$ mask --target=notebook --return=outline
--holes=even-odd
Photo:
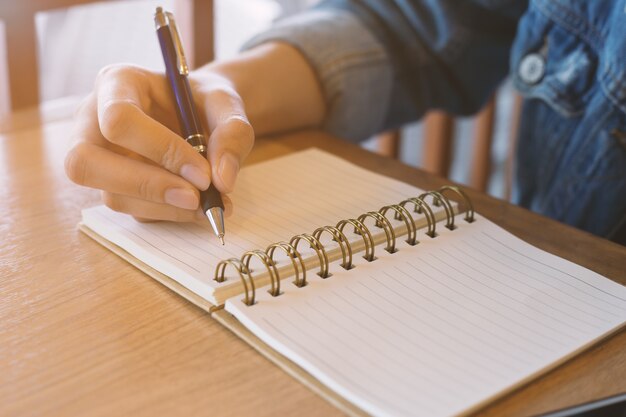
[[[468,414],[563,362],[626,324],[626,288],[589,270],[529,245],[473,211],[470,201],[461,189],[451,186],[428,192],[361,168],[318,149],[310,149],[243,168],[233,198],[236,213],[227,220],[227,246],[220,246],[207,224],[141,223],[101,206],[83,210],[81,230],[184,297],[211,312],[212,316],[298,379],[351,415],[398,416],[447,416]]]

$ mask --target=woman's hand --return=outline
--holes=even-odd
[[[77,111],[74,132],[77,142],[66,157],[65,167],[68,177],[78,184],[102,190],[103,202],[114,210],[130,214],[140,220],[158,220],[191,221],[204,219],[205,215],[199,209],[199,191],[208,188],[212,181],[222,194],[233,191],[241,163],[253,146],[254,132],[246,116],[241,98],[226,78],[210,71],[203,71],[190,78],[194,97],[208,124],[204,127],[210,134],[208,142],[208,162],[180,137],[173,97],[164,75],[134,66],[117,65],[104,68],[97,78],[95,89]],[[224,200],[227,213],[233,208],[227,196]]]
[[[190,77],[193,94],[206,123],[205,130],[211,133],[208,142],[208,161],[192,149],[180,136],[173,97],[164,75],[134,66],[122,65],[107,67],[97,77],[95,90],[85,101],[77,112],[74,133],[77,143],[66,157],[65,166],[68,177],[79,184],[102,190],[104,203],[114,210],[130,214],[141,220],[195,221],[206,217],[199,209],[199,190],[205,190],[212,181],[222,194],[233,191],[241,163],[253,147],[254,134],[250,121],[259,135],[269,135],[291,130],[320,127],[327,109],[317,77],[307,60],[294,48],[286,44],[269,42],[242,53],[230,60],[212,63],[193,72]],[[224,202],[227,214],[233,206],[225,195]]]

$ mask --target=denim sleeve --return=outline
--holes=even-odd
[[[325,127],[334,134],[354,140],[362,140],[379,131],[396,127],[419,118],[429,109],[441,109],[453,114],[462,115],[471,114],[479,110],[508,71],[509,50],[514,37],[518,20],[527,7],[527,1],[521,0],[325,0],[314,9],[288,19],[250,41],[248,47],[270,40],[286,41],[299,49],[312,65],[319,77],[329,111]]]
[[[364,139],[385,128],[384,124],[392,87],[392,69],[386,52],[383,46],[353,14],[344,10],[331,10],[319,7],[279,21],[272,28],[248,41],[243,48],[247,49],[268,41],[278,41],[287,43],[297,48],[310,63],[318,77],[327,106],[327,114],[324,126],[326,130],[340,137],[356,141]]]

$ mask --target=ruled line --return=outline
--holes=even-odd
[[[371,278],[376,281],[385,286],[398,297],[396,300],[404,300],[416,306],[421,307],[420,304],[409,298],[404,293],[395,291],[388,286],[394,282],[410,292],[413,297],[419,297],[424,303],[429,305],[429,307],[433,305],[451,314],[457,322],[444,318],[442,315],[435,315],[426,308],[419,308],[426,315],[434,316],[438,320],[442,321],[447,326],[459,332],[476,341],[485,349],[497,355],[502,353],[501,350],[494,348],[491,343],[487,343],[485,338],[479,337],[474,333],[464,329],[463,325],[471,326],[478,332],[482,333],[486,332],[495,337],[499,342],[503,342],[507,345],[509,350],[514,350],[521,349],[526,353],[538,358],[541,356],[533,352],[528,351],[521,346],[500,338],[497,334],[480,327],[468,320],[463,316],[453,311],[444,304],[438,303],[433,300],[429,300],[399,280],[388,272],[384,272],[388,280],[383,283],[372,275]],[[507,356],[507,361],[490,357],[505,368],[511,367],[510,356]],[[529,366],[532,362],[523,358],[517,357],[515,359]],[[405,275],[406,277],[412,278],[402,271],[397,269],[398,272]],[[482,355],[483,352],[473,348],[473,350]]]
[[[538,342],[534,339],[533,345],[544,350],[543,354],[526,350],[528,343],[527,339],[512,330],[508,327],[494,320],[489,316],[480,313],[474,309],[461,306],[464,315],[460,316],[469,320],[468,315],[475,315],[481,321],[483,320],[492,324],[517,340],[516,346],[521,349],[537,358],[543,358],[546,352],[553,352],[554,348]],[[455,302],[450,297],[450,293],[439,291],[429,286],[424,282],[420,280],[414,280],[410,282],[424,287],[430,291],[435,293],[441,297],[444,302],[449,302],[452,306]],[[434,282],[437,282],[431,275],[415,267],[413,267],[425,277]],[[490,332],[488,332],[498,340],[505,340],[503,336]],[[413,278],[397,266],[395,269],[409,278]],[[451,289],[449,287],[443,286],[446,292]],[[458,292],[458,295],[464,297],[464,294]],[[476,303],[468,299],[467,302]],[[451,311],[451,306],[447,308]],[[487,329],[481,328],[485,331]]]
[[[422,262],[439,273],[439,274],[447,277],[456,282],[480,298],[485,298],[505,308],[504,309],[513,313],[518,313],[523,316],[534,322],[531,317],[512,309],[507,305],[496,298],[480,293],[462,281],[458,279],[453,278],[440,268],[435,267],[428,261],[423,259]],[[529,324],[524,323],[514,319],[510,316],[506,316],[510,321],[519,327],[523,328],[545,339],[549,339],[558,345],[560,344],[560,340],[550,335],[541,332],[537,329],[532,328]],[[468,293],[462,293],[440,280],[439,281],[442,285],[459,294],[464,296],[476,304],[480,305],[484,308],[489,310],[496,314],[501,314],[503,313],[487,305],[483,305],[477,300],[472,297],[468,297]],[[409,264],[415,269],[433,278],[433,277],[409,262]],[[545,328],[551,331],[555,330],[542,323],[536,323]],[[559,331],[564,336],[573,339],[572,336]]]
[[[462,264],[457,266],[450,265],[450,260],[446,261],[441,258],[444,256],[450,257],[449,253],[448,254],[433,255],[434,258],[445,264],[449,268],[460,274],[464,274],[472,281],[484,287],[497,293],[506,299],[523,307],[537,311],[537,310],[525,303],[517,299],[506,292],[498,289],[493,286],[481,281],[479,278],[475,278],[472,274],[465,273],[460,269],[462,265],[474,271],[480,277],[488,277],[493,283],[500,284],[515,291],[519,294],[526,296],[524,292],[518,289],[515,289],[505,283],[490,275],[488,270],[483,269],[479,270],[463,261],[459,256],[453,257],[452,261]],[[543,315],[550,319],[575,329],[580,332],[586,332],[589,330],[584,330],[569,322],[551,315]],[[570,313],[563,312],[555,306],[549,305],[539,299],[533,298],[533,301],[542,303],[546,307],[564,315],[568,317]],[[583,319],[579,319],[579,321],[591,327],[595,331],[598,326]],[[544,325],[553,331],[561,332],[560,328]],[[509,305],[503,301],[500,301],[500,304],[508,307]],[[482,264],[483,268],[489,268],[488,264]]]
[[[362,385],[361,381],[368,379],[369,374],[362,374],[363,379],[353,378],[349,378],[339,373],[335,373],[334,377],[339,380],[343,380],[344,384],[350,385],[352,389],[356,388],[360,392],[363,397],[376,399],[380,403],[384,404],[386,409],[390,412],[399,411],[408,416],[415,409],[405,409],[398,407],[397,403],[391,402],[389,397],[379,395],[376,390],[373,391]],[[275,325],[270,321],[263,319],[264,323],[268,327],[274,332],[282,336],[286,340],[300,349],[305,352],[317,362],[323,365],[330,371],[334,368],[321,356],[307,346],[303,344],[298,340],[292,337],[292,333],[288,333]],[[439,411],[433,405],[425,401],[420,404],[430,413],[436,413]],[[358,372],[358,368],[354,371]]]
[[[561,270],[557,269],[551,265],[538,261],[512,248],[505,243],[495,237],[483,232],[482,234],[493,241],[497,242],[500,247],[503,247],[517,254],[530,261],[541,265],[546,268],[550,269],[559,273],[567,275],[583,284],[593,288],[598,291],[602,292],[604,294],[621,301],[626,301],[626,299],[620,297],[614,294],[609,293],[602,289],[597,287],[585,280]],[[586,293],[589,295],[600,300],[600,301],[607,302],[607,300],[600,299],[595,295],[591,293]],[[578,289],[566,281],[560,280],[564,283]],[[555,277],[553,278],[560,279]]]
[[[351,306],[367,318],[380,324],[382,328],[388,327],[390,323],[384,323],[369,313],[358,307],[357,301],[365,301],[362,297],[351,288],[346,289],[352,293],[352,295],[359,298],[354,303],[350,301],[345,297],[337,293],[335,295]],[[406,330],[402,333],[388,329],[393,333],[395,337],[402,338],[406,343],[407,332],[429,339],[433,341],[429,335],[418,331],[418,330],[403,323],[399,322],[397,324]],[[445,362],[449,358],[435,351],[425,349],[425,345],[412,345],[405,348],[420,348],[415,351],[425,352],[441,361]],[[491,380],[485,379],[482,375],[477,376],[473,373],[464,369],[460,370],[469,377],[478,379],[490,384]],[[458,375],[451,374],[443,369],[441,373],[445,375],[447,374],[449,378],[454,378],[459,379]],[[378,341],[380,337],[379,335],[369,341],[369,343],[374,343]],[[387,315],[387,311],[380,309],[381,317]],[[390,343],[392,349],[397,349],[397,344]],[[428,327],[432,328],[432,325],[425,323]],[[387,355],[394,356],[389,351]],[[454,355],[458,354],[455,352],[450,352]],[[466,357],[461,357],[461,359],[469,359]],[[450,350],[445,348],[442,350]],[[498,376],[503,376],[495,373]]]
[[[546,274],[542,271],[532,270],[539,273],[542,276],[550,279],[540,280],[532,274],[525,273],[522,269],[514,268],[496,257],[492,256],[489,252],[479,249],[473,244],[477,241],[472,241],[471,243],[463,241],[462,243],[467,246],[468,250],[478,252],[479,256],[487,258],[491,261],[500,265],[506,269],[514,271],[518,274],[523,277],[548,286],[554,289],[564,295],[577,301],[616,318],[619,318],[619,315],[600,306],[591,302],[585,298],[576,296],[566,291],[562,288],[552,283],[551,281],[554,277]],[[457,245],[455,244],[450,246],[453,247],[470,258],[472,258],[468,251],[462,249]],[[538,287],[530,286],[527,282],[523,284],[531,287],[536,291],[541,292],[547,296],[553,297]],[[563,300],[561,301],[574,308],[580,308],[580,305],[574,305]],[[505,258],[510,261],[515,262],[517,261],[511,258]],[[519,279],[512,277],[508,276],[520,283]],[[494,271],[501,273],[503,272],[494,268]],[[600,316],[594,315],[596,317]]]

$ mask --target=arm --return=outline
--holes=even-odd
[[[298,50],[285,43],[277,42],[269,42],[244,52],[232,60],[216,62],[199,69],[194,75],[201,80],[205,74],[218,74],[233,87],[232,93],[238,94],[244,104],[248,119],[253,127],[256,135],[260,136],[304,128],[320,127],[324,119],[326,106],[315,72]],[[211,83],[198,82],[200,97],[204,97],[206,108],[211,108],[210,95]],[[210,111],[206,113],[210,120],[214,115]]]
[[[390,103],[400,103],[419,116],[431,108],[442,109],[453,114],[468,115],[478,111],[508,72],[509,51],[517,29],[517,22],[528,6],[526,0],[383,0],[325,0],[325,7],[349,11],[359,18],[383,45],[389,56],[394,75]],[[387,116],[387,124],[394,125],[405,122],[408,115],[396,106]]]

